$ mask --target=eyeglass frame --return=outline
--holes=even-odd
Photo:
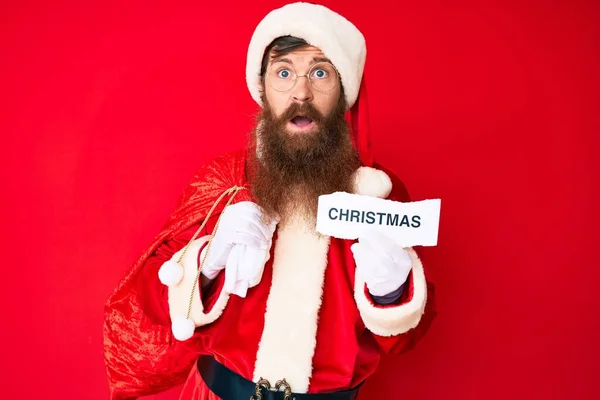
[[[289,66],[293,71],[296,76],[293,84],[289,89],[282,91],[275,89],[272,85],[268,84],[272,89],[280,93],[285,93],[290,91],[294,89],[300,77],[306,77],[308,81],[310,86],[315,90],[321,93],[327,93],[336,88],[340,83],[340,76],[339,72],[333,63],[326,61],[320,61],[311,66],[306,74],[298,74],[296,70],[293,65],[284,61],[275,61],[270,65],[265,74],[265,82],[266,82],[272,67],[276,64],[280,63],[289,65]],[[332,66],[336,74],[337,78],[336,83],[331,89],[325,90],[320,90],[313,86],[313,84],[309,76],[312,70],[320,64],[328,64]]]

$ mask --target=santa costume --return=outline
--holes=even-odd
[[[208,400],[232,398],[354,399],[361,384],[374,373],[382,354],[403,352],[413,347],[426,332],[436,314],[433,298],[433,287],[426,279],[422,263],[413,249],[407,249],[412,261],[412,268],[399,300],[389,305],[378,305],[357,273],[351,246],[355,242],[319,235],[299,216],[293,223],[277,226],[260,283],[248,290],[245,298],[229,294],[224,288],[224,273],[219,274],[208,289],[200,289],[197,273],[203,252],[209,244],[221,214],[227,205],[252,200],[246,168],[250,149],[224,155],[203,166],[188,185],[179,204],[160,233],[120,283],[106,304],[104,329],[105,357],[112,399],[130,399],[163,391],[185,382],[180,399]],[[306,3],[294,3],[273,11],[258,25],[249,45],[246,74],[250,94],[260,105],[260,69],[264,51],[275,38],[289,35],[300,38],[322,51],[338,70],[344,90],[354,142],[363,164],[355,173],[354,193],[401,201],[410,201],[404,186],[397,177],[372,161],[369,151],[368,130],[363,74],[366,52],[364,37],[351,22],[325,7]],[[277,382],[282,391],[277,393],[271,390]]]

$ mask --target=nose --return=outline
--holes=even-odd
[[[308,102],[312,101],[313,97],[312,89],[307,76],[303,75],[298,77],[296,84],[293,89],[292,97],[294,101],[302,103],[303,102]]]

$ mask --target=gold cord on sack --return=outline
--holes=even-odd
[[[237,186],[233,186],[222,193],[212,206],[200,227],[183,249],[183,250],[177,262],[180,263],[192,242],[194,241],[206,225],[216,207],[224,197],[230,194],[231,195],[224,209],[229,206],[235,197],[241,190],[245,190],[245,187]],[[209,238],[206,252],[202,258],[195,279],[190,296],[186,318],[186,320],[190,318],[193,300],[203,264],[209,253],[214,235],[217,230],[223,213],[221,213]]]

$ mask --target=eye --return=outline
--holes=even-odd
[[[319,79],[323,79],[328,77],[328,72],[320,67],[313,72],[313,76]]]
[[[291,72],[287,69],[282,69],[277,72],[277,76],[280,78],[285,79],[289,78],[291,76]]]

